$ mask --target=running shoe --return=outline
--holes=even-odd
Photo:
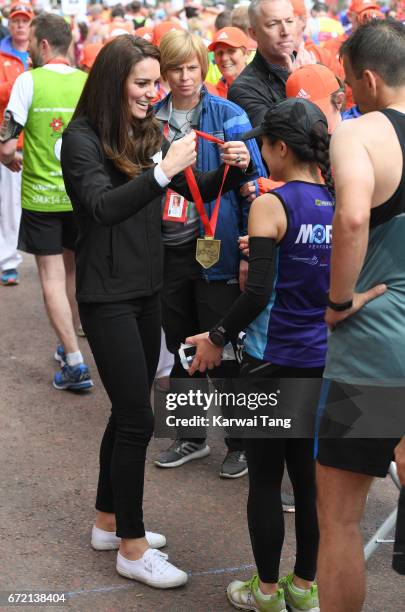
[[[63,365],[60,371],[55,374],[53,382],[54,387],[59,390],[84,390],[93,387],[93,383],[91,379],[88,366],[82,363],[75,366]]]
[[[248,473],[248,469],[246,457],[245,452],[237,450],[239,451],[228,451],[226,456],[222,464],[220,473],[220,477],[232,479],[241,477]]]
[[[260,592],[258,576],[254,575],[251,579],[245,582],[237,580],[230,583],[227,589],[227,596],[230,603],[235,607],[242,610],[251,610],[257,612],[287,612],[283,589],[279,589],[272,595],[264,595]]]
[[[127,578],[135,580],[156,588],[171,588],[180,586],[186,583],[188,578],[187,574],[173,565],[168,560],[168,555],[157,550],[149,548],[139,560],[129,560],[122,556],[118,551],[116,568],[118,573]]]
[[[320,612],[317,586],[314,582],[310,589],[296,589],[293,583],[293,572],[279,580],[279,585],[283,590],[286,603],[290,612]]]
[[[58,343],[54,355],[54,359],[60,363],[61,367],[63,367],[66,363],[66,354],[64,348],[62,344]]]
[[[201,443],[197,443],[190,441],[177,440],[166,450],[161,452],[155,461],[155,465],[164,468],[171,468],[180,466],[189,461],[205,457],[210,454],[210,448],[205,442]]]
[[[12,286],[17,285],[19,284],[19,280],[18,271],[15,269],[9,269],[7,270],[3,270],[1,276],[1,283],[5,286]]]

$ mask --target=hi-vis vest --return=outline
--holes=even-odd
[[[22,181],[22,208],[33,211],[44,212],[58,212],[71,211],[72,207],[65,190],[60,163],[60,157],[62,134],[71,119],[84,85],[87,75],[83,72],[76,70],[69,73],[59,73],[42,67],[32,70],[33,86],[33,98],[24,129],[24,155]]]

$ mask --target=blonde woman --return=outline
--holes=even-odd
[[[222,195],[215,236],[222,243],[218,261],[208,269],[202,268],[195,258],[197,238],[205,233],[194,203],[183,201],[183,212],[178,219],[168,216],[169,194],[162,202],[162,221],[165,258],[163,300],[163,321],[168,349],[176,357],[170,378],[187,377],[178,357],[178,349],[185,338],[211,327],[238,297],[247,272],[247,266],[238,249],[238,237],[245,231],[250,202],[239,194],[239,188]],[[187,32],[171,31],[164,36],[160,44],[162,76],[169,82],[171,93],[156,106],[156,116],[162,124],[164,133],[171,143],[194,128],[226,141],[235,141],[251,126],[246,113],[234,103],[210,94],[203,83],[208,69],[208,55],[203,40]],[[164,468],[177,467],[191,460],[204,457],[210,453],[203,430],[199,438],[187,439],[178,431],[178,439],[166,450],[159,454],[155,464]],[[247,474],[246,460],[240,440],[227,439],[228,451],[220,471],[220,477],[235,478]],[[218,167],[221,162],[219,146],[199,137],[198,142],[196,166],[198,170],[208,171]],[[256,142],[251,140],[248,147],[255,169],[253,173],[241,180],[240,185],[265,172]],[[225,362],[214,371],[213,378],[234,377],[237,370],[235,361]],[[215,201],[205,203],[206,214],[211,217]]]

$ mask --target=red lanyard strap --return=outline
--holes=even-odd
[[[208,218],[202,197],[191,166],[185,169],[184,172],[188,186],[193,197],[194,202],[204,227],[205,236],[214,237],[218,218],[221,197],[224,183],[229,169],[229,165],[225,165],[224,172],[219,192],[215,202],[214,210],[210,220]]]
[[[191,166],[187,167],[184,171],[186,181],[191,193],[202,223],[203,224],[205,236],[214,237],[217,223],[222,192],[226,177],[230,166],[227,163],[224,168],[224,172],[219,192],[215,202],[214,210],[211,219],[208,218],[203,201],[193,170]],[[198,136],[213,143],[223,145],[224,141],[213,136],[197,130],[193,130]],[[164,131],[166,137],[168,133],[168,127],[166,123]]]
[[[47,62],[45,63],[50,64],[63,64],[68,66],[72,66],[71,65],[68,59],[63,57],[59,57],[59,56],[51,59]]]

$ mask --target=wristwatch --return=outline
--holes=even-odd
[[[209,331],[209,340],[217,347],[222,348],[226,345],[225,329],[221,326],[213,328]]]
[[[341,312],[350,309],[353,305],[353,299],[351,299],[345,302],[341,303],[337,303],[332,301],[329,296],[329,293],[327,293],[327,306],[333,310],[337,312]]]

